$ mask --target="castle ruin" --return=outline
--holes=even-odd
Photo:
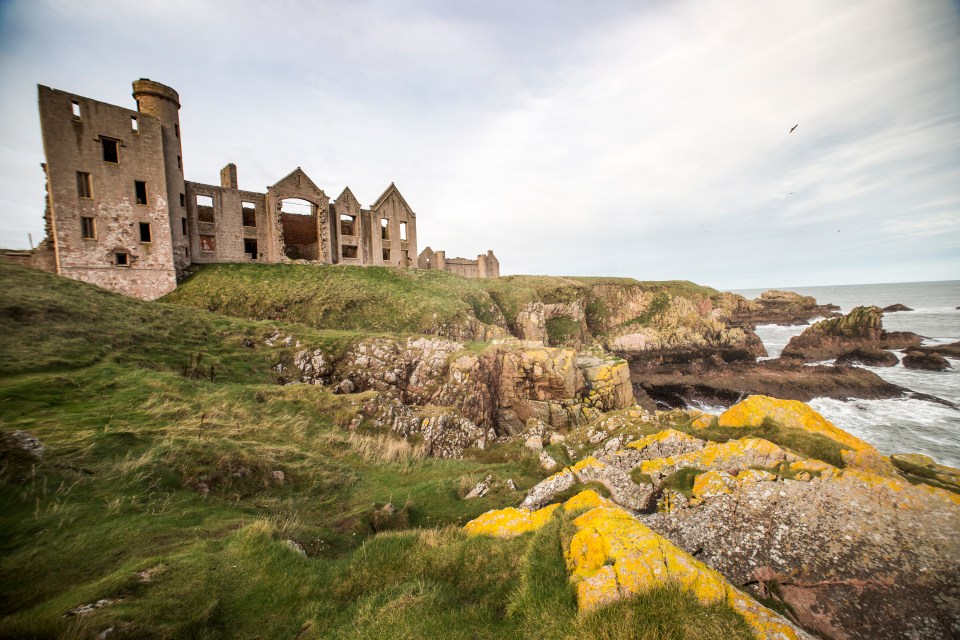
[[[133,82],[136,111],[39,85],[38,89],[47,186],[46,238],[37,250],[19,256],[19,261],[138,298],[155,299],[173,290],[190,265],[225,262],[366,265],[447,270],[468,277],[498,277],[500,265],[491,251],[474,261],[444,258],[444,252],[417,252],[416,215],[393,182],[369,208],[363,208],[348,186],[333,201],[299,167],[263,192],[240,190],[236,165],[228,164],[221,172],[219,186],[188,181],[184,177],[179,116],[179,94],[172,88],[145,78]]]

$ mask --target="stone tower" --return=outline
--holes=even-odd
[[[166,177],[166,194],[170,217],[170,229],[175,266],[178,276],[190,262],[186,204],[179,117],[180,102],[178,94],[173,88],[145,78],[133,82],[133,94],[139,112],[156,118],[161,123],[164,162]]]

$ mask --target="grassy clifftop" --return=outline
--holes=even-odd
[[[627,278],[512,276],[481,280],[466,279],[449,273],[427,270],[402,270],[378,267],[288,265],[205,265],[164,300],[173,303],[249,319],[281,319],[317,328],[416,333],[435,333],[477,322],[506,331],[512,330],[522,309],[530,303],[578,303],[585,307],[588,330],[597,336],[616,326],[643,316],[642,310],[627,318],[620,317],[624,307],[618,303],[631,298],[677,296],[700,300],[719,300],[719,291],[684,281],[642,282]]]

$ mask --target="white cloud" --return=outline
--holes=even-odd
[[[347,184],[368,204],[394,179],[418,212],[421,244],[469,256],[493,247],[507,272],[582,273],[678,278],[741,286],[845,281],[874,262],[878,281],[960,277],[960,263],[945,250],[955,245],[960,153],[960,32],[956,12],[947,1],[730,1],[714,0],[586,5],[575,3],[465,5],[440,2],[284,2],[274,3],[113,3],[105,4],[14,4],[0,28],[21,34],[0,64],[0,84],[13,101],[0,107],[0,167],[5,168],[0,229],[13,225],[9,211],[35,216],[38,231],[43,187],[35,163],[40,161],[32,82],[43,82],[112,102],[129,103],[129,81],[144,74],[180,90],[187,178],[214,182],[220,165],[237,162],[243,188],[261,188],[300,164],[334,197]],[[153,37],[121,28],[133,22],[149,22]]]

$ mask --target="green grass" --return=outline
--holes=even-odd
[[[471,315],[488,324],[496,323],[499,311],[477,280],[464,278],[442,271],[346,266],[217,264],[202,267],[164,299],[168,302],[243,318],[259,320],[280,320],[305,324],[314,328],[403,333],[434,333],[445,325],[466,323]]]
[[[345,429],[372,394],[336,395],[317,385],[280,385],[275,363],[288,362],[298,348],[321,348],[334,355],[365,334],[278,321],[231,318],[164,302],[139,302],[48,274],[0,265],[0,616],[0,637],[89,638],[112,626],[115,638],[523,638],[538,637],[681,638],[744,637],[741,620],[726,608],[705,607],[678,591],[656,590],[583,617],[576,611],[560,547],[571,526],[562,516],[542,531],[509,541],[466,537],[459,526],[485,511],[519,503],[524,494],[503,488],[508,477],[524,490],[547,475],[520,443],[505,443],[454,461],[426,458],[417,443],[395,440],[382,428],[364,423],[355,432]],[[9,432],[31,432],[47,446],[41,461],[12,446]],[[495,487],[481,499],[463,500],[464,491],[491,474]],[[84,616],[64,616],[71,608],[104,599],[115,602]],[[276,331],[302,341],[303,347],[263,344]],[[213,364],[215,377],[186,375],[200,352],[202,370]],[[384,516],[388,501],[398,510]],[[151,570],[149,582],[137,573]]]
[[[692,467],[681,467],[662,480],[660,489],[667,489],[679,492],[687,497],[691,497],[694,484],[697,477],[705,472],[705,470]]]
[[[583,304],[588,330],[595,337],[610,329],[613,310],[607,298],[614,294],[629,296],[652,292],[656,304],[631,322],[645,324],[662,313],[673,296],[719,300],[720,292],[685,281],[641,282],[627,278],[574,278],[520,275],[489,279],[470,279],[439,271],[329,265],[266,265],[222,264],[195,267],[196,272],[163,300],[167,302],[245,319],[282,321],[303,324],[317,329],[414,334],[462,335],[462,330],[478,321],[490,327],[514,331],[519,312],[531,302]],[[580,336],[580,326],[569,318],[558,318],[547,322],[551,344],[568,344]]]
[[[546,320],[546,330],[548,338],[548,343],[552,346],[556,346],[568,344],[579,336],[581,327],[579,322],[568,316],[557,316]]]

